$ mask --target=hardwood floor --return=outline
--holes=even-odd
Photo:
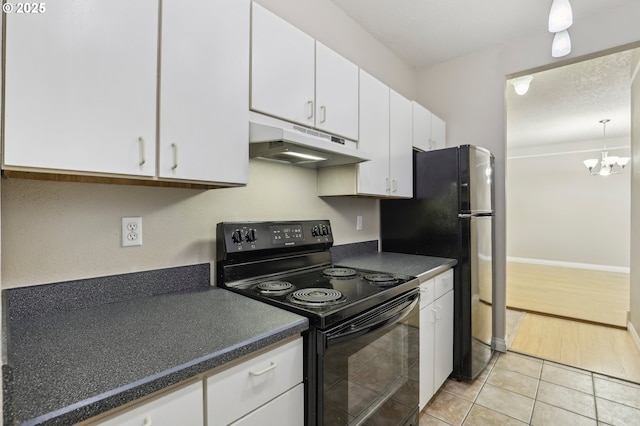
[[[630,333],[622,329],[536,314],[507,310],[507,344],[509,350],[584,369],[629,381],[640,383],[640,352]]]
[[[521,263],[507,262],[507,290],[506,299],[508,308],[576,319],[626,328],[630,287],[629,274]]]
[[[640,351],[630,332],[626,330],[629,301],[629,275],[627,274],[521,263],[507,262],[507,346],[509,350],[635,382],[640,384]]]

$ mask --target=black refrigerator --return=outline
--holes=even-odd
[[[454,268],[454,355],[452,376],[459,380],[475,378],[485,367],[493,354],[492,341],[492,303],[494,272],[494,189],[493,179],[494,157],[488,150],[469,145],[424,152],[414,152],[414,191],[412,199],[400,200],[382,200],[380,204],[381,236],[381,251],[454,258],[459,262]]]

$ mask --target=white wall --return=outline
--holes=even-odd
[[[507,163],[506,175],[507,257],[534,260],[548,260],[566,263],[578,263],[585,267],[605,267],[611,270],[626,271],[629,266],[630,220],[630,171],[606,177],[596,177],[589,174],[582,161],[589,158],[600,158],[600,152],[578,152],[564,151],[561,146],[554,146],[556,153],[520,156],[510,154]],[[609,148],[610,155],[629,156],[629,148],[614,150]],[[629,146],[627,139],[616,143],[612,141],[610,145]]]
[[[494,301],[498,307],[505,307],[506,212],[505,185],[506,144],[505,97],[506,76],[540,67],[570,62],[581,56],[635,42],[640,41],[640,25],[636,22],[640,12],[640,1],[626,6],[609,10],[593,16],[576,20],[570,30],[573,51],[567,59],[557,60],[551,57],[550,48],[553,36],[545,30],[545,23],[541,23],[539,33],[485,51],[479,52],[422,70],[419,74],[417,100],[447,122],[447,144],[452,146],[469,143],[485,147],[492,151],[496,158],[496,288],[494,294]],[[499,309],[494,324],[495,337],[504,336],[505,324],[503,309]]]
[[[6,288],[213,261],[214,251],[215,224],[220,221],[250,220],[331,219],[337,244],[379,239],[378,201],[373,199],[337,198],[322,199],[316,196],[316,170],[274,164],[256,160],[250,163],[249,183],[247,187],[205,191],[181,189],[15,180],[4,180],[2,190],[2,287]],[[345,56],[405,96],[414,98],[416,73],[349,18],[328,0],[262,0],[261,3],[322,42]],[[121,216],[143,216],[143,247],[120,248],[120,220]],[[355,231],[356,215],[363,216],[364,230]]]
[[[630,313],[629,320],[636,335],[640,330],[640,53],[637,53],[634,58],[635,67],[634,71],[635,73],[631,88],[631,114],[632,118],[631,137],[631,154],[632,152],[631,169],[632,174],[631,181],[631,233],[632,237],[630,247],[631,266],[630,285]]]

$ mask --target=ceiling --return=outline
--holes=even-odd
[[[548,16],[552,0],[494,0],[490,1],[416,0],[330,0],[410,66],[420,69],[474,52],[503,44],[512,39],[547,31]],[[623,52],[535,74],[528,93],[523,96],[515,95],[511,87],[507,92],[508,130],[508,142],[510,146],[525,146],[594,139],[602,135],[601,119],[608,118],[612,120],[607,126],[607,137],[629,136],[630,129],[629,90],[631,54]],[[632,3],[638,0],[573,0],[572,5],[574,22],[585,16]]]

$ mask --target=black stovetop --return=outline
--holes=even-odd
[[[341,277],[330,277],[325,275],[324,271],[337,267],[330,265],[323,265],[303,271],[256,278],[242,283],[225,287],[231,290],[305,316],[309,318],[311,324],[320,328],[325,328],[365,311],[394,297],[415,289],[419,283],[415,277],[395,274],[391,275],[376,271],[360,270],[338,267],[341,270],[350,269],[355,272],[355,276]],[[312,297],[314,293],[333,293],[333,289],[343,296],[321,295],[323,301],[308,306],[296,301],[294,292],[302,292],[308,294]],[[258,287],[266,283],[276,283],[269,288],[278,288],[272,293],[266,293]],[[383,275],[392,277],[392,281],[382,280]],[[284,290],[279,290],[289,284],[291,288]]]
[[[332,266],[330,249],[333,243],[333,234],[328,220],[314,221],[264,222],[227,222],[217,224],[217,277],[219,286],[307,317],[311,326],[323,329],[339,323],[418,287],[418,279],[412,276],[354,269],[345,273],[346,268]],[[295,291],[304,291],[308,297],[318,293],[338,291],[342,296],[336,300],[309,306],[299,304],[291,299]],[[265,294],[257,290],[256,286],[267,283],[278,289],[290,285],[290,289]],[[330,277],[324,273],[331,268],[338,269],[339,277]],[[385,280],[382,275],[393,277],[391,282]]]

